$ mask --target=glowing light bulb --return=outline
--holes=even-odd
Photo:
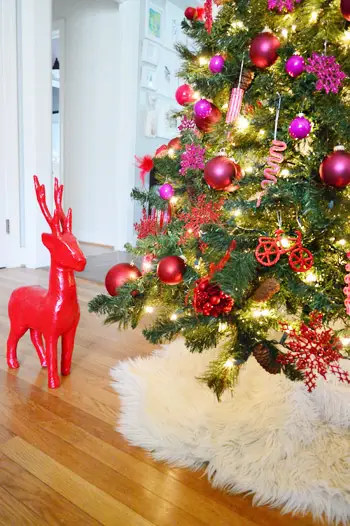
[[[293,32],[296,31],[297,27],[295,24],[294,25],[293,24],[291,28]]]
[[[152,313],[154,312],[154,308],[151,306],[145,306],[144,310],[145,310],[146,313]]]
[[[253,167],[251,166],[249,166],[245,168],[245,172],[248,173],[252,173],[253,171]]]
[[[237,120],[237,127],[238,131],[243,132],[249,127],[249,120],[243,116],[240,116]]]
[[[346,346],[350,346],[350,337],[341,337],[340,340],[343,345],[343,346],[348,347]]]
[[[174,158],[175,156],[175,150],[171,148],[169,149],[168,150],[168,155],[170,158]]]
[[[305,282],[309,283],[316,282],[317,280],[317,275],[312,272],[308,272],[305,277]]]
[[[175,321],[177,319],[177,315],[174,313],[170,316],[170,320],[173,321]]]
[[[219,325],[218,330],[219,332],[223,332],[228,328],[228,324],[225,322],[220,322]]]
[[[259,135],[262,136],[264,136],[266,132],[265,131],[264,129],[260,129],[259,131]]]
[[[170,203],[172,204],[176,204],[178,200],[178,197],[174,196],[170,199]]]
[[[194,231],[190,228],[186,230],[188,231],[187,232],[190,234],[194,233],[192,232]]]
[[[314,23],[316,22],[318,18],[318,14],[320,14],[316,11],[313,11],[311,14],[310,18],[310,22]]]
[[[282,170],[281,171],[281,175],[284,176],[288,176],[290,173],[288,169],[284,169]]]
[[[233,368],[234,364],[233,360],[231,359],[229,359],[225,362],[224,367],[227,368]]]
[[[222,108],[223,110],[227,110],[228,108],[228,103],[224,103],[226,104],[223,104]]]
[[[281,32],[283,37],[286,38],[288,37],[288,30],[284,28]]]
[[[337,241],[337,245],[338,244],[342,246],[345,246],[346,245],[346,241],[345,239],[341,239]]]
[[[151,269],[152,267],[152,263],[148,261],[145,261],[142,265],[142,267],[145,272]]]
[[[341,39],[345,45],[350,45],[350,30],[346,30],[348,31],[345,31]]]
[[[286,237],[282,237],[280,242],[283,248],[288,248],[291,244],[290,240]]]
[[[264,309],[261,311],[261,315],[263,316],[267,316],[271,314],[269,313],[272,312],[268,309]]]
[[[242,213],[241,209],[236,209],[232,211],[232,215],[235,217],[238,217],[243,214]]]
[[[199,91],[195,91],[193,95],[193,96],[195,100],[199,100],[201,97],[201,95]]]
[[[208,58],[203,56],[200,56],[199,59],[199,65],[202,66],[207,65],[209,62]]]

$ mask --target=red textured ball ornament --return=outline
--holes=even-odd
[[[343,16],[346,20],[350,22],[350,0],[341,0],[340,9],[341,7],[341,12]]]
[[[191,7],[187,7],[184,13],[184,14],[187,19],[191,21],[193,21],[195,19],[196,15],[196,8]]]
[[[222,115],[219,109],[215,105],[211,103],[212,108],[210,114],[205,117],[199,117],[196,115],[194,115],[195,124],[199,130],[205,133],[210,133],[214,128],[217,123],[222,119]]]
[[[183,281],[183,277],[186,267],[184,260],[178,256],[167,256],[162,259],[158,264],[157,270],[157,274],[160,280],[164,283],[168,285],[177,285]]]
[[[121,263],[112,267],[107,274],[105,280],[105,286],[108,292],[112,296],[118,296],[118,289],[122,286],[127,282],[131,280],[135,280],[140,277],[141,277],[141,273],[137,267],[133,265],[126,263]]]
[[[176,89],[175,98],[179,105],[185,106],[195,101],[194,91],[192,87],[188,84],[184,84],[180,86],[179,86],[177,90]]]
[[[198,7],[197,9],[196,7],[196,12],[195,19],[201,22],[204,22],[205,20],[205,11],[203,7]]]
[[[212,188],[216,190],[224,190],[229,187],[233,182],[235,180],[239,179],[241,171],[238,165],[228,158],[224,156],[217,156],[209,161],[206,165],[204,171],[204,178],[208,185]]]
[[[225,294],[217,284],[211,283],[207,277],[197,281],[197,284],[194,290],[193,306],[196,313],[202,314],[206,316],[210,316],[217,317],[222,314],[228,314],[232,309],[234,305],[234,300],[229,295]]]
[[[269,32],[263,32],[255,37],[252,41],[250,49],[250,58],[254,65],[258,67],[263,69],[268,67],[274,64],[278,57],[277,51],[281,45],[279,40],[273,33]]]
[[[344,188],[350,184],[350,154],[346,152],[342,149],[337,149],[331,154],[325,158],[320,167],[320,176],[323,182],[327,185],[333,186],[337,188]]]
[[[171,149],[176,151],[181,150],[182,146],[181,141],[179,137],[177,137],[169,141],[168,146],[167,144],[168,149]]]

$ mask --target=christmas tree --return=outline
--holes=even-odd
[[[106,316],[106,323],[117,323],[120,328],[136,327],[144,312],[154,312],[153,321],[142,333],[150,343],[161,344],[183,336],[189,350],[201,352],[220,344],[221,353],[217,361],[212,363],[204,379],[217,395],[235,382],[242,364],[252,355],[271,374],[283,373],[293,380],[304,381],[311,392],[319,375],[336,374],[341,381],[350,382],[350,377],[340,368],[339,359],[346,356],[350,339],[350,153],[349,76],[350,16],[347,2],[336,0],[218,0],[214,15],[211,0],[206,0],[204,9],[187,8],[182,26],[195,47],[176,46],[184,62],[180,75],[186,82],[176,91],[176,99],[184,110],[175,116],[180,120],[179,136],[157,150],[153,157],[140,160],[141,171],[151,171],[159,186],[135,188],[131,196],[143,206],[143,218],[135,226],[138,236],[136,247],[127,246],[128,251],[143,258],[142,274],[134,266],[114,267],[108,276],[107,286],[111,296],[99,295],[90,302],[90,310]]]

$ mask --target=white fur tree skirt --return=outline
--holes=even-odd
[[[350,523],[350,387],[332,378],[327,382],[321,380],[313,393],[309,394],[303,384],[291,382],[282,375],[268,375],[252,357],[241,371],[238,384],[233,394],[226,392],[220,404],[209,389],[196,379],[206,370],[208,364],[216,355],[216,350],[199,354],[190,354],[180,339],[149,357],[135,359],[120,363],[111,371],[116,391],[121,395],[122,411],[118,429],[131,443],[151,451],[155,459],[169,461],[172,465],[196,468],[205,465],[213,485],[236,493],[245,492],[254,493],[254,503],[281,507],[284,512],[311,512],[315,518],[324,515],[328,521],[346,524]],[[343,360],[342,366],[350,371],[349,361]]]

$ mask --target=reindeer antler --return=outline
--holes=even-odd
[[[50,227],[53,234],[57,234],[60,232],[59,227],[59,219],[56,209],[53,216],[51,215],[47,206],[46,199],[46,193],[44,185],[40,185],[38,177],[35,175],[33,176],[37,200],[41,210],[47,222]]]
[[[61,224],[62,232],[72,232],[72,210],[70,207],[66,217],[62,205],[62,199],[64,186],[59,184],[58,180],[59,179],[55,178],[54,185],[54,199],[56,210],[58,214],[59,218]]]

